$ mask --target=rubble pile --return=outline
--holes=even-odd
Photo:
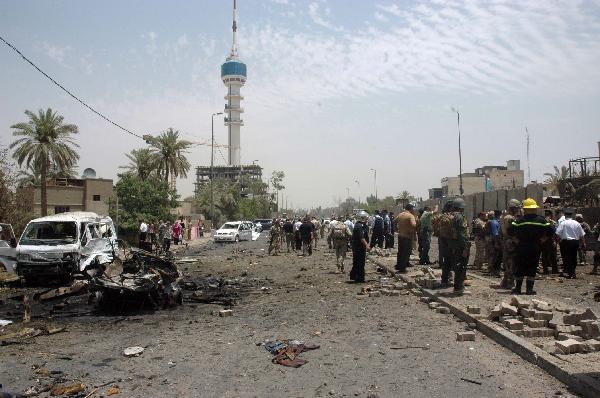
[[[236,305],[243,295],[258,292],[268,294],[271,292],[271,288],[265,285],[266,280],[255,278],[247,278],[243,277],[230,279],[213,277],[206,277],[194,278],[187,276],[181,281],[181,286],[184,291],[184,301],[189,302],[214,303],[219,303],[228,306]]]
[[[415,277],[415,282],[423,288],[428,289],[436,289],[440,287],[441,281],[436,277],[435,273],[431,267],[423,267],[421,270],[421,274]]]
[[[387,277],[381,277],[378,283],[373,284],[362,288],[358,295],[359,297],[364,296],[375,297],[388,296],[392,296],[396,297],[402,295],[408,295],[409,293],[408,286],[402,282],[396,282]]]
[[[535,299],[529,300],[519,296],[512,296],[510,303],[503,302],[492,309],[489,315],[489,319],[498,323],[511,332],[521,337],[532,338],[549,338],[551,342],[536,342],[537,346],[552,354],[562,354],[585,353],[600,351],[600,321],[597,316],[591,309],[579,310],[560,304],[553,305],[547,302]]]

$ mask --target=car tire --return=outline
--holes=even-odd
[[[235,243],[239,243],[240,240],[239,235],[236,235],[235,238]]]

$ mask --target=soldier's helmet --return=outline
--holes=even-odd
[[[451,210],[453,206],[453,200],[450,200],[444,204],[443,208],[443,212],[447,212]]]
[[[360,211],[357,216],[362,221],[367,221],[369,216],[369,214],[365,211]]]
[[[465,209],[466,205],[465,200],[461,198],[457,198],[452,201],[452,207],[459,209]]]
[[[510,208],[521,208],[521,202],[519,200],[515,199],[511,199],[510,201],[509,199],[508,206]]]

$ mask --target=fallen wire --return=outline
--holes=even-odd
[[[412,349],[419,349],[428,350],[431,348],[428,346],[402,346],[400,347],[390,347],[391,350],[395,350]]]

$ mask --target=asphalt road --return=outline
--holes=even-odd
[[[96,392],[103,396],[109,386],[118,385],[121,396],[134,397],[176,396],[181,397],[311,397],[315,396],[404,397],[533,397],[572,396],[560,382],[478,333],[474,342],[456,342],[456,332],[465,330],[465,324],[453,317],[432,312],[414,295],[371,298],[357,295],[363,285],[348,284],[348,276],[337,272],[332,256],[322,249],[306,259],[290,253],[274,257],[266,256],[267,243],[264,234],[258,241],[210,246],[185,255],[201,260],[181,265],[185,275],[197,280],[207,276],[224,278],[241,293],[232,317],[219,317],[218,312],[224,305],[186,302],[180,307],[148,313],[117,316],[90,314],[74,317],[53,317],[52,324],[67,327],[68,332],[35,338],[31,344],[0,347],[0,381],[6,388],[22,391],[31,386],[47,383],[58,374],[66,380],[82,380],[90,393],[94,386],[110,383]],[[276,339],[297,339],[321,346],[300,356],[309,363],[297,369],[272,364],[270,354],[259,343]],[[127,346],[141,346],[146,348],[141,357],[125,358],[121,353]],[[368,279],[375,282],[379,277],[372,265],[368,265]],[[35,371],[36,367],[44,368],[55,376]],[[34,322],[49,322],[41,317]]]

